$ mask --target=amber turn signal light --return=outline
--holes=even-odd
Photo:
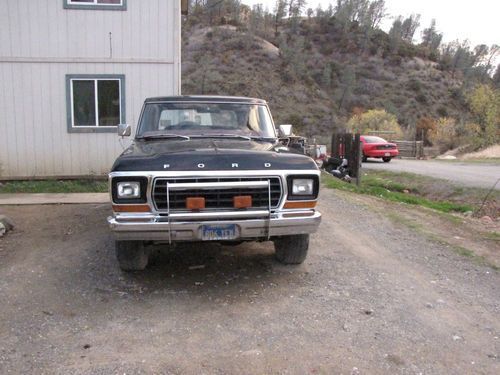
[[[316,206],[317,202],[315,201],[287,201],[284,206],[285,209],[292,209],[309,208],[313,208]]]
[[[192,210],[197,210],[204,209],[205,207],[205,198],[201,197],[188,197],[186,200],[186,208]]]
[[[128,205],[113,205],[112,208],[114,212],[150,212],[150,208],[149,205],[145,204],[132,204]]]
[[[233,204],[234,208],[240,209],[243,208],[251,208],[252,206],[252,196],[236,196],[234,197],[233,198]]]

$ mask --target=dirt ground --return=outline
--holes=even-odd
[[[143,273],[127,274],[120,271],[114,258],[113,240],[104,222],[110,208],[106,205],[84,205],[1,207],[17,224],[17,228],[0,240],[0,374],[9,374],[426,374],[500,374],[500,272],[491,267],[500,253],[498,239],[477,238],[472,225],[465,224],[470,230],[456,235],[450,230],[461,225],[426,211],[420,211],[412,217],[406,207],[324,189],[319,207],[324,215],[320,231],[313,236],[309,258],[299,267],[281,266],[273,260],[271,243],[224,247],[214,244],[184,246],[174,249],[156,248],[150,267]],[[482,252],[483,259],[461,255],[455,250],[459,245]],[[444,223],[439,233],[430,233],[424,222],[435,228]]]

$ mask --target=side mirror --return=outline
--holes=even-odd
[[[278,134],[279,132],[279,137],[288,137],[292,135],[292,125],[290,124],[281,124],[283,125],[279,125]]]
[[[118,127],[117,131],[119,136],[123,137],[127,137],[131,135],[131,126],[127,124],[119,124]]]

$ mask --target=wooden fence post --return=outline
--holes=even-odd
[[[359,186],[361,182],[361,174],[362,148],[362,143],[360,139],[360,134],[344,133],[335,133],[332,135],[331,148],[331,156],[336,158],[343,159],[343,158],[347,159],[351,177],[356,179],[356,184]]]
[[[359,187],[361,184],[361,178],[362,174],[361,170],[362,166],[362,143],[360,139],[361,134],[357,133],[354,138],[353,147],[353,166],[354,170],[353,174],[355,175],[356,179],[356,185]]]

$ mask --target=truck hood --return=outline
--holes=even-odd
[[[190,140],[176,140],[170,139],[166,140],[134,141],[117,159],[112,168],[112,172],[135,171],[181,171],[251,170],[284,170],[288,169],[303,170],[317,170],[317,164],[310,158],[301,154],[292,153],[288,148],[267,142],[225,139],[195,138]]]

